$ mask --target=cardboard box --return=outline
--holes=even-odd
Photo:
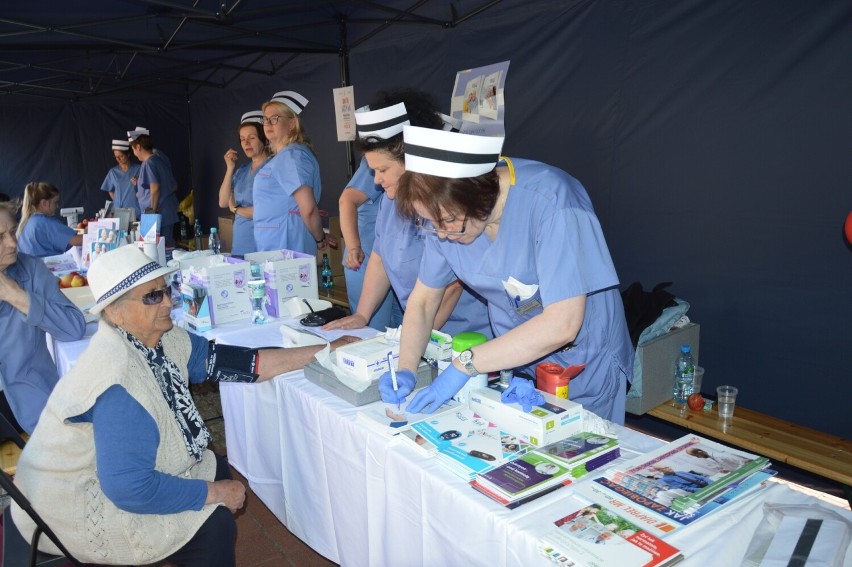
[[[218,216],[218,232],[220,236],[220,252],[231,252],[233,243],[233,229],[234,219],[230,216]]]
[[[295,251],[281,250],[279,251],[258,252],[245,255],[245,261],[260,263],[265,277],[267,289],[267,312],[274,317],[280,317],[282,313],[286,313],[284,303],[292,297],[301,297],[309,299],[318,299],[318,276],[315,264],[316,260],[314,256]]]
[[[342,231],[340,225],[340,219],[339,215],[337,216],[329,216],[329,233],[340,239],[338,240],[342,239]]]
[[[199,333],[212,329],[212,321],[210,309],[210,304],[206,288],[201,285],[197,285],[184,282],[180,286],[183,316],[183,320],[185,323],[185,328],[194,332]]]
[[[397,341],[390,342],[382,335],[336,348],[337,363],[358,377],[369,380],[376,379],[389,370],[388,358],[391,357],[395,369],[399,356],[399,345]]]
[[[503,403],[500,399],[504,388],[498,384],[493,384],[483,388],[472,390],[468,398],[468,407],[482,417],[500,426],[502,430],[530,443],[534,446],[539,447],[564,439],[583,430],[582,405],[544,392],[545,404],[533,407],[530,413],[525,412],[519,403]]]
[[[637,348],[636,356],[642,371],[642,393],[640,397],[628,397],[626,401],[626,411],[635,415],[642,415],[651,409],[672,398],[674,366],[682,345],[689,344],[696,364],[699,365],[699,350],[700,324],[690,323],[683,327],[673,330],[642,345]]]
[[[308,380],[355,406],[362,406],[380,400],[381,396],[378,390],[378,379],[374,380],[365,390],[359,392],[350,388],[344,384],[331,372],[314,360],[305,366],[304,373]],[[418,367],[416,389],[430,385],[437,374],[437,369],[427,364],[422,364]]]
[[[247,320],[251,314],[251,303],[247,285],[250,274],[250,263],[241,259],[219,255],[208,255],[180,261],[181,282],[204,286],[209,297],[211,317],[213,325],[220,325],[229,322]]]

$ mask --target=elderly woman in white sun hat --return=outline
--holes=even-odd
[[[211,437],[192,399],[188,383],[208,380],[250,382],[261,381],[305,365],[320,347],[257,349],[217,345],[173,326],[170,317],[171,300],[165,278],[172,270],[151,261],[135,246],[123,246],[96,259],[89,272],[89,281],[96,303],[92,311],[103,315],[97,332],[73,368],[54,389],[39,422],[19,460],[15,481],[66,547],[78,560],[100,564],[146,564],[165,560],[185,566],[234,566],[235,523],[233,515],[245,502],[245,486],[231,479],[226,460],[207,449]],[[13,507],[13,520],[27,540],[36,528],[27,514]],[[57,551],[42,537],[43,551]],[[347,337],[340,344],[355,340]]]

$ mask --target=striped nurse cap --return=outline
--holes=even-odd
[[[372,137],[386,140],[402,132],[404,127],[410,123],[404,103],[400,103],[373,111],[367,106],[357,109],[355,113],[355,120],[359,137],[363,139]]]
[[[299,94],[294,91],[281,91],[274,94],[271,101],[282,103],[289,107],[296,115],[300,114],[308,104],[308,99]]]
[[[404,131],[405,163],[406,171],[433,175],[449,178],[460,178],[475,177],[491,171],[497,164],[504,140],[504,136],[479,136],[413,126],[405,126]]]

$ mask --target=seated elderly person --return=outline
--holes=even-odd
[[[19,460],[15,482],[71,553],[80,561],[101,564],[147,564],[164,560],[184,566],[234,566],[235,521],[232,515],[244,505],[245,486],[231,478],[226,460],[206,449],[211,437],[189,392],[189,384],[206,380],[256,382],[304,366],[321,347],[255,349],[217,345],[172,325],[165,275],[174,270],[150,261],[136,246],[123,246],[96,259],[89,272],[89,282],[97,302],[91,311],[103,313],[101,323],[88,348],[54,389],[40,420]],[[36,528],[27,514],[15,506],[11,516],[27,540]],[[42,537],[40,545],[46,552],[57,551]],[[343,344],[357,340],[347,336],[336,343]]]
[[[59,340],[78,340],[84,336],[86,327],[82,312],[59,290],[57,280],[40,259],[18,252],[16,236],[16,220],[17,206],[11,202],[0,202],[0,329],[0,378],[3,387],[0,393],[0,409],[21,431],[32,432],[51,392],[60,378],[47,346],[46,332]]]

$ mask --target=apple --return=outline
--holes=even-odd
[[[77,275],[75,271],[65,275],[59,278],[59,288],[70,288],[75,275]]]
[[[693,393],[687,398],[687,403],[690,409],[697,411],[703,409],[705,403],[703,398],[700,393]]]
[[[70,285],[72,287],[79,287],[86,286],[87,282],[85,277],[77,273],[72,279]]]

